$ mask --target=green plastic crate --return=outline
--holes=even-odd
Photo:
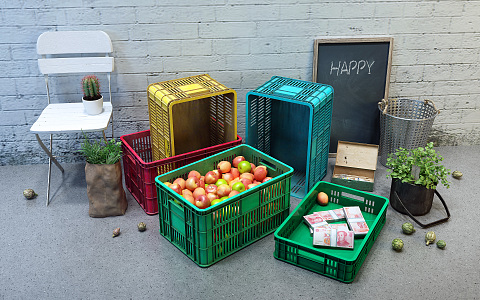
[[[207,267],[211,265],[273,232],[288,217],[290,206],[290,188],[293,169],[281,162],[247,145],[241,145],[167,173],[160,175],[155,178],[157,189],[160,234],[173,244],[197,264],[202,267]],[[246,160],[257,165],[266,165],[269,176],[273,178],[268,181],[208,208],[204,209],[199,209],[166,186],[163,182],[171,182],[180,177],[186,179],[190,170],[197,170],[202,174],[215,169],[218,163],[223,160],[231,161],[238,155],[244,156]]]
[[[320,180],[276,231],[274,235],[275,247],[274,257],[278,259],[329,277],[345,282],[352,282],[385,223],[386,219],[386,212],[389,202],[387,198],[360,191]],[[313,239],[308,228],[303,221],[303,216],[318,211],[340,208],[344,206],[359,206],[370,230],[365,237],[355,239],[354,249],[326,248],[317,248],[312,245]],[[329,195],[329,204],[325,206],[316,205],[316,195],[322,191]]]

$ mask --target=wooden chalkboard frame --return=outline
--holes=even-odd
[[[315,39],[314,44],[313,69],[313,82],[318,82],[317,80],[319,57],[319,53],[321,56],[321,49],[322,45],[337,44],[341,45],[345,44],[346,46],[350,47],[355,44],[360,44],[364,45],[370,43],[375,44],[388,45],[388,58],[386,58],[387,64],[384,92],[383,98],[388,100],[390,77],[391,73],[392,61],[393,41],[393,37],[387,36],[376,36],[374,37],[329,37],[319,38]],[[336,153],[336,151],[331,151],[338,145],[330,145],[330,152]],[[332,119],[332,123],[340,120]],[[369,143],[366,141],[356,141],[358,142]],[[329,84],[328,82],[320,82],[322,83]],[[378,99],[378,103],[382,99]],[[335,95],[334,100],[335,102]]]

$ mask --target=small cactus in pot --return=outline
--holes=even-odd
[[[100,93],[100,86],[99,81],[97,76],[93,75],[86,75],[82,80],[82,87],[84,95],[83,98],[84,100],[91,101],[100,99],[102,97]]]

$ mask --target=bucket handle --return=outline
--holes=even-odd
[[[379,103],[378,101],[378,105],[379,105],[383,104],[384,106],[384,110],[381,112],[384,114],[386,114],[387,109],[388,105],[388,101],[386,99],[382,99]]]
[[[410,212],[405,206],[398,195],[396,191],[393,191],[393,195],[398,201],[405,210],[412,220],[414,221],[423,228],[427,228],[448,221],[450,217],[450,214],[447,206],[444,200],[441,196],[437,190],[435,190],[435,193],[438,197],[442,203],[444,207],[447,214],[447,217],[430,223],[424,224],[417,220]]]
[[[440,112],[441,111],[437,109],[433,101],[426,99],[425,98],[424,102],[427,106],[430,102],[437,113],[438,115]]]
[[[384,108],[382,112],[384,114],[386,114],[389,103],[388,102],[386,99],[382,99],[379,103],[378,101],[378,105],[384,105]],[[430,103],[433,107],[437,113],[438,115],[440,112],[441,111],[437,109],[433,101],[428,99],[425,99],[424,102],[427,106]]]

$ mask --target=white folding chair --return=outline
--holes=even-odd
[[[111,40],[105,32],[101,31],[58,31],[56,32],[45,32],[38,37],[37,44],[37,54],[42,56],[38,60],[38,65],[41,73],[44,74],[47,94],[48,104],[30,130],[35,134],[38,142],[49,158],[49,164],[47,186],[47,207],[50,200],[50,183],[52,162],[64,173],[63,168],[52,153],[53,134],[63,133],[96,132],[102,131],[105,139],[105,132],[111,120],[112,124],[112,138],[113,136],[113,116],[111,90],[111,73],[114,69],[114,58],[109,55],[113,52]],[[101,73],[106,73],[108,80],[109,101],[104,100],[103,112],[97,115],[89,115],[85,113],[80,93],[76,103],[51,103],[49,87],[49,75],[58,74],[78,74],[80,73],[90,74]],[[48,149],[40,138],[39,134],[50,134],[50,144]],[[71,86],[80,85],[80,81],[75,81]]]

